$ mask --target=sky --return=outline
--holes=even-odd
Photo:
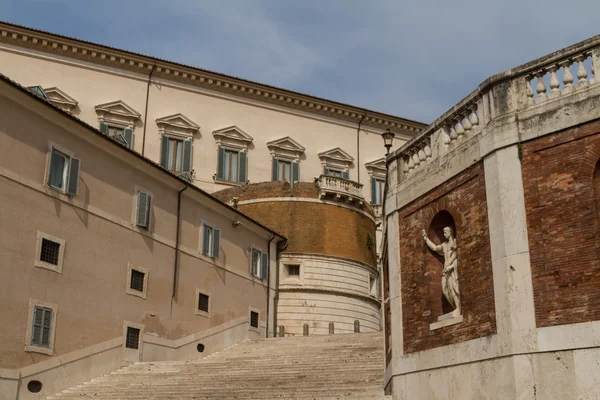
[[[596,0],[561,1],[557,0],[422,0],[418,1],[386,0],[220,0],[0,0],[0,20],[6,21],[165,59],[427,123],[436,119],[473,90],[489,76],[540,57],[600,33],[600,3]]]

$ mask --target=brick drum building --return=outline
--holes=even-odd
[[[600,71],[600,37],[596,37],[492,77],[408,143],[387,157],[389,187],[385,205],[384,298],[387,364],[385,380],[386,391],[399,399],[600,399],[600,153],[600,84],[593,71]]]
[[[376,266],[375,219],[371,206],[363,199],[360,185],[353,181],[322,175],[314,183],[295,182],[292,188],[287,182],[267,182],[216,192],[215,196],[223,201],[236,205],[237,209],[280,232],[289,239],[280,254],[275,286],[279,289],[275,312],[276,323],[288,335],[343,333],[354,332],[356,328],[363,332],[380,331],[379,275]]]

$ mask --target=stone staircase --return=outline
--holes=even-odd
[[[381,333],[366,333],[250,340],[223,350],[199,360],[174,362],[152,362],[136,363],[99,378],[47,398],[52,400],[81,399],[117,399],[121,400],[164,399],[207,399],[308,399],[331,400],[335,399],[356,400],[391,400],[391,396],[384,396],[382,387],[384,370],[383,337]]]

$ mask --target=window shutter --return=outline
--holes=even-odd
[[[100,130],[102,134],[108,135],[108,125],[102,122],[100,124]]]
[[[268,266],[269,262],[267,253],[262,253],[261,256],[261,267],[260,278],[263,279],[267,279],[268,273]]]
[[[204,255],[208,255],[209,241],[208,230],[209,230],[208,226],[203,224],[203,237],[202,254]]]
[[[297,162],[292,162],[292,180],[291,185],[293,188],[294,183],[301,180],[300,179],[299,174],[300,174],[299,169],[299,163]]]
[[[138,192],[137,204],[136,221],[136,225],[141,227],[148,228],[149,222],[150,196],[143,192]]]
[[[42,345],[47,346],[50,344],[50,335],[52,316],[52,310],[50,309],[44,309],[44,318],[42,336]]]
[[[277,175],[278,169],[278,160],[274,158],[272,160],[272,181],[278,181],[278,173]]]
[[[342,171],[342,174],[341,175],[343,179],[349,179],[349,172],[347,171]]]
[[[220,180],[224,180],[224,169],[225,157],[225,153],[224,149],[220,146],[218,148],[218,156],[217,175],[217,179]]]
[[[239,152],[238,178],[238,182],[244,185],[247,181],[247,153],[243,151]]]
[[[69,176],[68,183],[68,187],[67,194],[73,196],[77,195],[78,189],[79,178],[80,170],[80,159],[75,158],[71,158],[70,161]]]
[[[377,182],[375,178],[373,177],[371,177],[371,204],[377,204]]]
[[[220,229],[213,228],[213,242],[212,257],[216,259],[219,258],[220,254]]]
[[[34,344],[41,344],[42,339],[43,323],[44,312],[43,308],[38,307],[34,307],[34,316],[33,321],[31,343]]]
[[[183,154],[182,173],[191,173],[192,169],[192,140],[187,139],[183,141]]]
[[[125,128],[124,131],[124,138],[126,142],[128,147],[131,149],[133,149],[133,129],[129,128]]]
[[[166,136],[162,136],[161,141],[161,147],[160,164],[163,168],[168,169],[168,137]]]

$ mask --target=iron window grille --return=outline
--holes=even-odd
[[[288,268],[288,275],[291,276],[299,276],[300,274],[300,266],[298,265],[289,265]]]
[[[143,292],[144,288],[144,281],[145,275],[144,273],[137,270],[132,269],[131,272],[131,277],[130,288],[138,291]]]
[[[259,313],[254,311],[251,311],[250,316],[250,326],[254,328],[258,328],[259,326]]]
[[[138,349],[139,347],[139,341],[140,329],[131,327],[127,327],[126,344],[126,348],[134,349]]]
[[[201,293],[199,293],[198,304],[198,310],[206,312],[210,311],[209,310],[209,296],[205,294]]]
[[[42,241],[40,256],[40,261],[46,262],[53,265],[58,265],[60,248],[60,243],[55,242],[45,238],[43,238]]]

